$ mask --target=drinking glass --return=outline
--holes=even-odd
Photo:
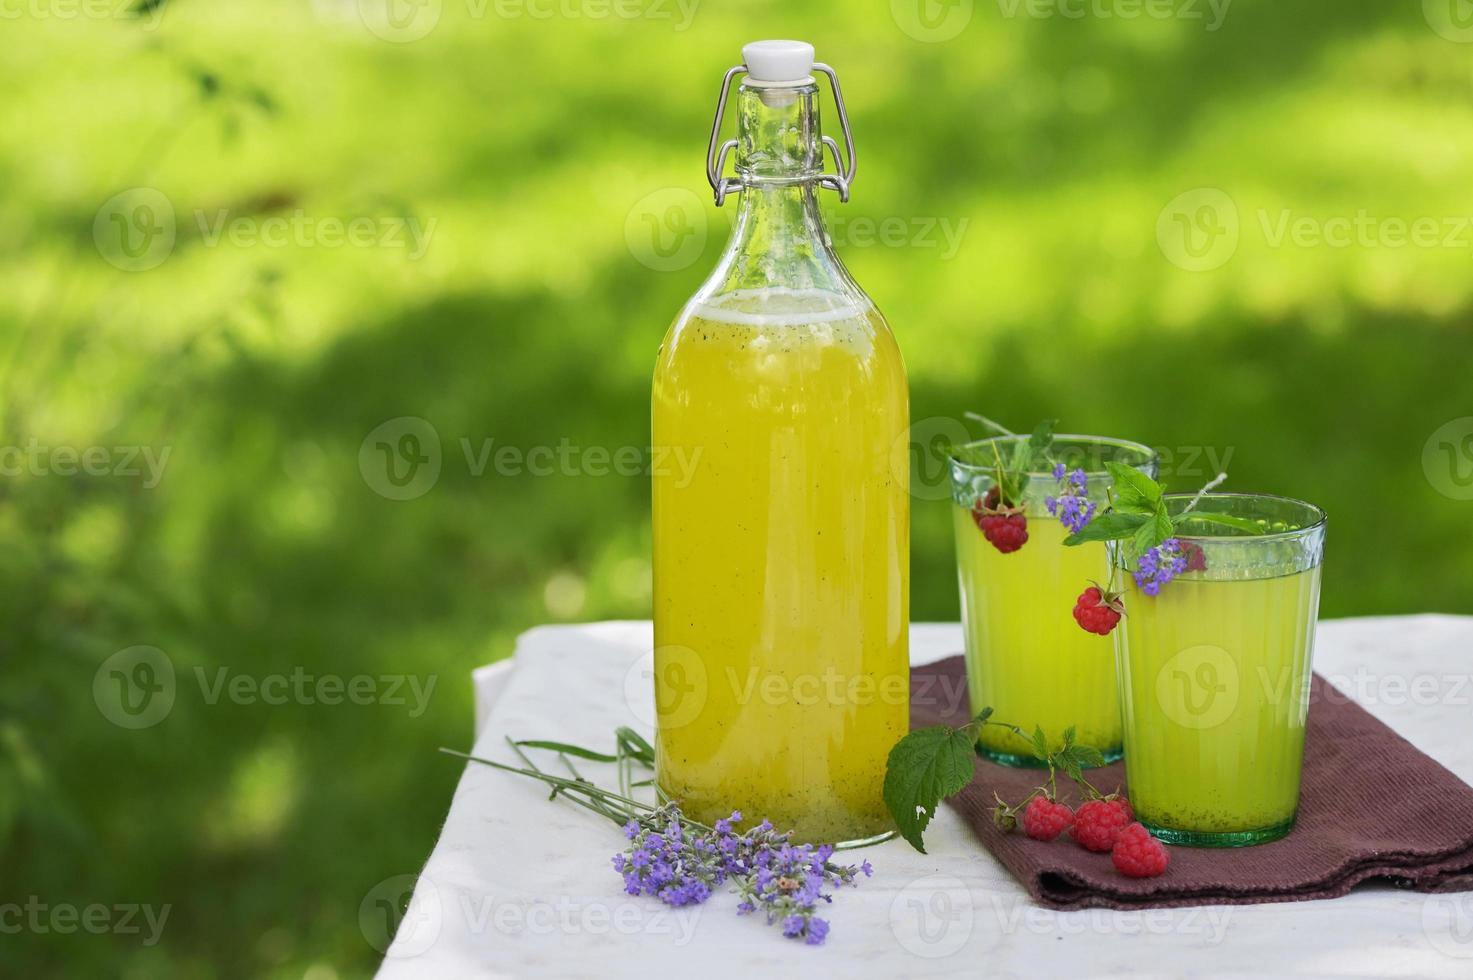
[[[1027,734],[1041,726],[1054,749],[1060,746],[1064,729],[1074,726],[1078,743],[1098,748],[1107,763],[1121,757],[1122,729],[1111,638],[1086,632],[1071,616],[1076,599],[1092,580],[1104,584],[1109,574],[1109,559],[1103,542],[1067,547],[1062,543],[1069,532],[1046,508],[1046,498],[1059,492],[1051,465],[1029,475],[1022,502],[1027,522],[1028,541],[1016,551],[1003,554],[986,539],[977,521],[977,507],[994,485],[996,460],[1008,461],[1022,436],[1004,436],[967,444],[951,452],[953,519],[969,690],[974,711],[991,705],[996,720],[1019,726]],[[1050,456],[1069,470],[1084,469],[1088,496],[1098,509],[1105,507],[1112,482],[1104,464],[1117,461],[1155,477],[1158,463],[1153,449],[1134,442],[1088,435],[1057,435]],[[980,755],[1011,766],[1041,766],[1028,741],[1000,726],[984,726],[976,748]]]
[[[1149,596],[1131,573],[1136,564],[1128,543],[1112,542],[1109,552],[1123,582],[1125,614],[1116,633],[1128,787],[1136,816],[1154,835],[1170,843],[1208,847],[1248,846],[1281,838],[1292,829],[1297,813],[1326,520],[1323,510],[1302,501],[1262,494],[1215,493],[1203,496],[1193,509],[1198,513],[1230,515],[1257,523],[1261,534],[1197,521],[1184,524],[1179,539],[1191,568]],[[1180,514],[1194,498],[1188,494],[1167,494],[1168,511]]]

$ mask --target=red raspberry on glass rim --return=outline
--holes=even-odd
[[[1118,624],[1124,612],[1124,608],[1120,595],[1105,592],[1097,586],[1090,586],[1079,596],[1072,611],[1074,617],[1081,627],[1089,632],[1107,636]]]
[[[1022,509],[1008,505],[1002,500],[998,488],[994,486],[973,509],[972,515],[975,522],[986,538],[998,551],[1005,554],[1015,552],[1028,541],[1027,522]]]

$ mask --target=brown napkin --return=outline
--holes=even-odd
[[[1473,890],[1473,789],[1356,705],[1340,697],[1325,697],[1329,686],[1317,675],[1312,684],[1298,825],[1284,840],[1234,850],[1172,847],[1169,870],[1155,879],[1129,879],[1115,871],[1108,854],[1090,853],[1065,838],[1046,843],[1029,839],[1020,831],[1004,835],[992,821],[993,791],[1009,802],[1019,801],[1043,781],[1043,770],[1008,768],[980,758],[973,782],[948,802],[1037,901],[1055,908],[1103,907],[1121,909],[1298,901],[1342,896],[1362,880],[1377,879],[1420,891]],[[940,724],[961,725],[969,718],[963,658],[958,656],[912,669],[911,728]],[[1090,772],[1090,781],[1104,791],[1120,786],[1128,794],[1122,762]]]

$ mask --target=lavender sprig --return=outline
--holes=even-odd
[[[677,804],[669,803],[652,812],[630,820],[623,830],[630,842],[625,851],[612,857],[612,866],[623,877],[627,894],[650,895],[674,907],[704,902],[719,885],[731,879],[739,896],[738,914],[762,911],[768,924],[781,922],[783,935],[813,945],[822,945],[830,924],[816,913],[822,905],[832,901],[832,888],[855,884],[857,875],[873,873],[868,861],[857,867],[832,864],[832,845],[792,844],[790,832],[778,833],[766,819],[740,835],[732,827],[743,818],[739,811],[715,822],[715,827],[692,832]]]
[[[581,776],[567,758],[568,754],[596,761],[634,761],[652,765],[652,752],[646,757],[643,740],[626,745],[621,735],[617,753],[612,756],[557,742],[508,742],[527,767],[517,767],[443,748],[442,752],[544,782],[552,787],[552,798],[559,795],[620,825],[630,844],[612,859],[613,869],[622,876],[627,894],[652,896],[674,907],[704,903],[721,884],[730,881],[739,897],[738,914],[762,911],[769,925],[781,921],[783,936],[821,946],[829,930],[829,923],[816,914],[823,904],[831,902],[834,888],[855,884],[859,875],[871,876],[873,869],[867,860],[857,867],[832,863],[833,845],[792,844],[792,831],[778,833],[767,819],[740,834],[732,828],[743,819],[739,810],[709,826],[687,818],[676,801],[655,806],[599,787]],[[560,777],[538,768],[522,750],[523,745],[557,751],[573,778]]]

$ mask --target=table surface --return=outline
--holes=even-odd
[[[652,899],[626,896],[608,861],[624,841],[612,824],[564,801],[549,802],[540,783],[472,764],[460,780],[440,839],[417,882],[379,973],[382,978],[483,976],[648,977],[699,969],[701,978],[787,974],[802,967],[855,976],[1209,976],[1473,977],[1473,894],[1424,895],[1372,884],[1336,900],[1165,910],[1056,912],[1035,904],[948,808],[943,808],[927,833],[927,856],[896,840],[864,851],[876,875],[839,893],[829,911],[832,932],[821,950],[787,941],[760,919],[735,915],[736,897],[720,891],[702,906],[673,910]],[[652,730],[649,622],[538,627],[520,637],[513,658],[476,670],[477,755],[514,763],[503,738],[549,738],[597,747],[610,745],[616,725]],[[1423,615],[1320,622],[1314,651],[1317,672],[1461,778],[1473,783],[1473,617]],[[960,651],[963,637],[957,624],[915,624],[911,630],[913,663],[926,663]],[[584,774],[611,787],[613,768],[588,763]],[[407,877],[376,890],[407,893]]]

